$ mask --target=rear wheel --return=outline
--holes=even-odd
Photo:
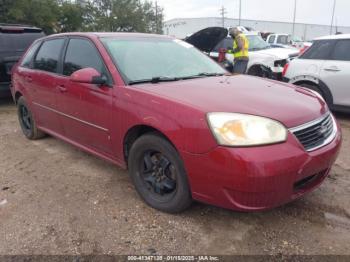
[[[192,201],[191,195],[186,173],[182,162],[175,148],[165,139],[155,134],[148,134],[139,138],[133,145],[131,149],[128,162],[130,175],[137,191],[143,200],[152,207],[159,210],[170,213],[177,213],[183,211],[189,207]]]
[[[31,140],[35,140],[41,138],[45,136],[45,134],[37,128],[37,125],[34,118],[32,113],[27,105],[27,103],[23,96],[18,99],[17,103],[18,117],[21,128],[23,133],[26,137],[27,138]]]

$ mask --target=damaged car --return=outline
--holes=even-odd
[[[290,61],[299,55],[299,50],[293,48],[289,49],[283,48],[272,48],[269,44],[264,41],[258,32],[244,32],[250,43],[249,52],[249,62],[247,72],[250,75],[264,77],[278,80],[282,80],[282,74],[284,66]],[[232,49],[233,45],[233,40],[229,34],[229,29],[218,27],[210,27],[200,31],[187,38],[186,41],[208,55],[215,60],[222,62],[225,68],[229,70],[234,62],[233,54],[227,53],[227,50]],[[221,61],[220,55],[224,53],[224,61]]]

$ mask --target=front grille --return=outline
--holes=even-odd
[[[291,129],[292,132],[297,138],[307,151],[312,151],[317,149],[323,146],[332,141],[335,135],[336,127],[332,116],[333,115],[329,114],[324,117],[320,119],[304,125],[296,128]]]

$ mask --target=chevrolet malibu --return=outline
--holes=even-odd
[[[292,201],[317,188],[327,177],[340,149],[341,135],[339,126],[320,95],[304,88],[254,77],[239,75],[231,76],[216,63],[189,44],[166,36],[124,33],[72,33],[51,36],[35,41],[13,70],[12,94],[17,105],[19,122],[25,136],[29,139],[37,139],[49,134],[128,170],[135,187],[141,198],[152,207],[165,212],[176,213],[187,209],[193,200],[239,211],[259,211],[273,208]]]

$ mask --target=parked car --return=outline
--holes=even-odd
[[[32,43],[35,40],[44,36],[44,34],[42,30],[38,28],[34,27],[18,25],[0,24],[0,97],[11,97],[9,85],[11,81],[11,70],[13,65],[18,61],[25,51]]]
[[[129,170],[131,178],[140,197],[152,207],[167,212],[179,212],[190,206],[192,199],[226,208],[247,211],[265,210],[290,202],[315,189],[324,181],[336,159],[341,143],[340,128],[321,97],[309,90],[284,83],[242,75],[231,76],[216,63],[188,43],[166,36],[126,33],[70,33],[50,36],[35,42],[14,69],[12,92],[18,108],[19,123],[25,136],[29,139],[39,139],[46,133],[72,144],[77,147]]]
[[[308,49],[299,58],[294,60],[287,65],[284,71],[285,80],[293,84],[304,86],[319,93],[327,102],[331,109],[341,111],[350,112],[350,91],[349,87],[350,77],[350,34],[345,35],[328,36],[315,39],[313,45]]]
[[[280,80],[282,80],[282,72],[285,65],[289,60],[299,56],[299,50],[295,49],[276,48],[272,48],[263,40],[258,32],[244,32],[250,42],[249,53],[249,62],[247,72],[250,75],[265,77]],[[216,60],[219,58],[220,49],[228,50],[233,48],[233,39],[228,34],[229,30],[221,27],[211,27],[202,30],[194,34],[190,37],[186,39],[186,42],[190,43]],[[230,63],[234,63],[234,58],[232,54],[227,53],[226,58]]]
[[[302,49],[308,46],[309,48],[310,44],[311,43],[303,41],[301,38],[294,36],[294,37],[288,34],[271,34],[267,37],[266,42],[269,44],[274,47],[290,48],[291,47],[297,48],[301,50]]]

